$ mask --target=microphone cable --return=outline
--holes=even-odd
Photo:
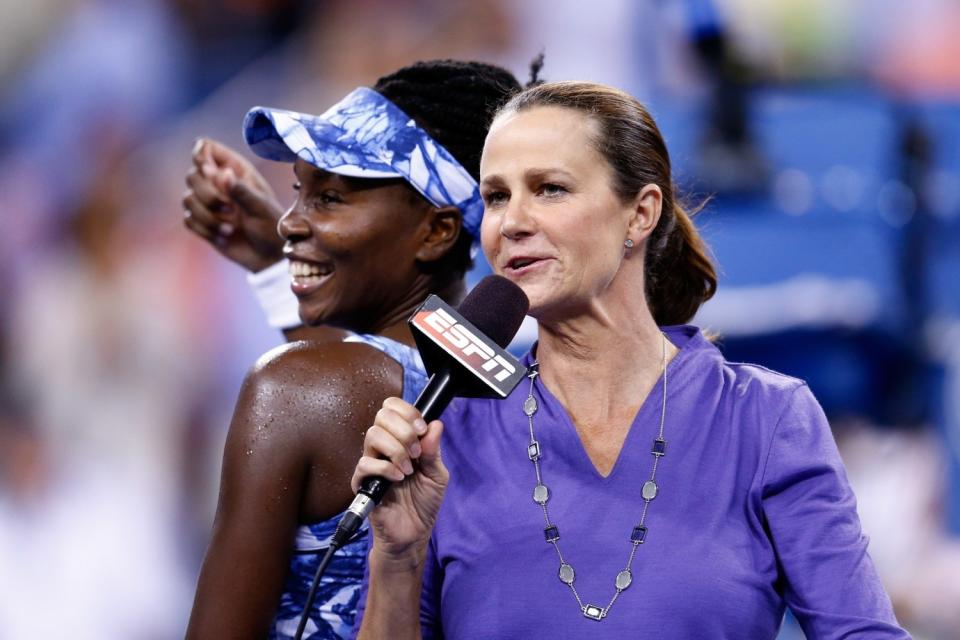
[[[315,573],[295,635],[295,640],[301,640],[307,622],[309,618],[309,613],[312,607],[320,581],[334,554],[340,547],[332,541]]]
[[[528,309],[528,299],[519,287],[502,276],[490,275],[479,282],[463,300],[458,311],[447,305],[435,295],[431,295],[409,321],[412,327],[417,327],[415,320],[417,313],[434,308],[438,305],[450,324],[440,329],[451,328],[459,316],[462,321],[476,326],[476,330],[486,338],[479,343],[487,353],[486,361],[494,355],[494,347],[504,349],[516,334]],[[320,581],[335,552],[347,543],[360,529],[367,515],[378,504],[389,489],[392,483],[384,478],[373,476],[365,479],[353,502],[343,514],[330,541],[330,545],[316,572],[305,604],[294,640],[301,640]],[[452,367],[442,366],[433,371],[426,386],[420,393],[414,404],[427,422],[437,419],[457,393],[464,391],[454,377]],[[489,367],[469,364],[447,352],[445,360],[458,360],[471,375],[478,376],[478,370],[489,371]],[[522,378],[522,374],[511,375],[511,380],[505,389],[496,388],[500,396],[505,398]],[[459,325],[458,339],[480,340],[472,331]],[[476,353],[476,345],[464,344],[455,345],[463,354]],[[467,352],[464,346],[472,346],[475,351]],[[515,372],[519,362],[508,369]],[[422,353],[424,346],[418,340],[418,346]],[[428,370],[433,369],[427,361]]]
[[[329,565],[336,551],[355,539],[361,533],[352,527],[354,518],[349,518],[345,515],[338,525],[330,541],[328,548],[315,573],[301,616],[295,635],[293,640],[302,640],[302,636],[312,608],[321,579]]]

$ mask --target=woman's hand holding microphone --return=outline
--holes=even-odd
[[[421,564],[444,494],[450,476],[440,456],[440,442],[443,426],[439,419],[427,424],[414,406],[399,398],[394,397],[386,399],[364,437],[363,453],[350,482],[355,493],[366,477],[381,476],[395,483],[368,519],[375,536],[370,560],[376,555],[381,561]]]

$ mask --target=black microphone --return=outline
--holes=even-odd
[[[529,306],[528,298],[518,286],[501,276],[492,275],[480,280],[456,310],[434,295],[429,296],[408,321],[430,379],[414,403],[427,422],[436,419],[455,396],[506,398],[527,373],[522,366],[505,348],[517,333]],[[372,509],[379,503],[391,485],[390,481],[381,477],[366,478],[354,500],[341,519],[313,579],[294,640],[300,640],[322,576],[335,551],[350,541]]]
[[[454,397],[507,397],[525,375],[522,365],[505,348],[517,333],[529,306],[528,298],[517,285],[502,276],[490,275],[474,287],[456,310],[432,294],[413,315],[409,322],[430,379],[414,404],[428,423],[437,418]],[[376,476],[365,479],[356,497],[342,518],[332,539],[345,543],[391,486],[390,480]]]

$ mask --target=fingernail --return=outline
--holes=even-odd
[[[204,140],[203,138],[196,138],[192,149],[191,154],[194,155],[198,154],[203,146]]]
[[[227,236],[232,235],[235,229],[234,225],[229,223],[221,223],[218,228],[221,235]]]
[[[415,431],[419,434],[424,434],[427,430],[427,423],[421,418],[417,418],[414,422]]]
[[[414,470],[412,464],[410,460],[405,460],[402,466],[403,471],[407,475],[413,474]]]
[[[409,446],[409,451],[410,455],[414,458],[418,458],[422,452],[421,446],[419,442],[415,442]]]

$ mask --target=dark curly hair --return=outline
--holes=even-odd
[[[419,61],[382,77],[374,84],[373,89],[394,103],[454,156],[467,171],[478,181],[480,160],[487,131],[496,111],[522,88],[512,73],[500,67],[480,62],[449,60]],[[438,270],[449,269],[456,274],[462,274],[473,265],[470,252],[473,238],[462,232],[455,247],[441,263],[433,266]]]

